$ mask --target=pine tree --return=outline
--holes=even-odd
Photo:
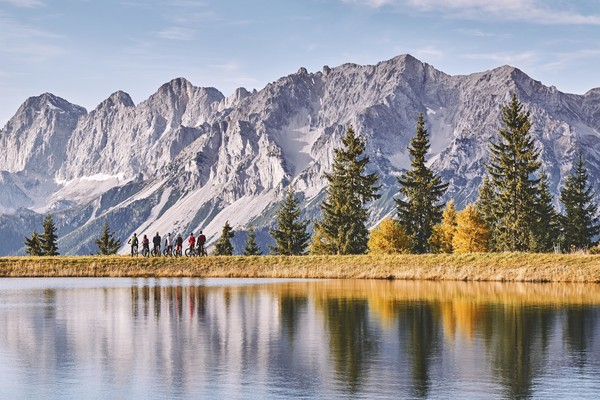
[[[43,229],[44,231],[40,238],[41,240],[41,247],[43,255],[50,256],[54,256],[59,255],[57,245],[57,241],[56,228],[51,215],[48,213],[44,220],[43,225]]]
[[[584,163],[583,155],[579,153],[579,157],[574,171],[566,179],[565,185],[561,191],[560,200],[564,207],[565,212],[561,219],[561,223],[563,231],[565,248],[569,249],[573,248],[580,249],[588,248],[592,243],[592,238],[600,233],[600,228],[597,205],[594,201],[594,192],[588,182],[588,173]]]
[[[408,237],[401,227],[397,220],[395,220],[389,217],[385,217],[371,232],[368,244],[369,252],[376,254],[390,254],[408,251],[409,243]]]
[[[310,238],[310,234],[307,231],[308,220],[303,222],[299,220],[301,212],[298,201],[295,197],[293,188],[290,184],[284,200],[276,215],[276,221],[277,227],[270,230],[270,235],[275,239],[276,246],[269,246],[271,252],[275,254],[288,255],[299,255],[304,254]]]
[[[418,116],[416,135],[411,140],[408,149],[411,159],[411,169],[401,175],[398,181],[403,199],[396,199],[399,223],[410,238],[412,253],[425,253],[431,251],[429,240],[432,234],[433,226],[441,221],[444,204],[439,202],[447,188],[448,184],[442,182],[441,178],[435,174],[427,167],[425,157],[430,147],[428,131],[425,129],[423,113]]]
[[[99,250],[98,251],[98,255],[112,255],[117,253],[121,245],[121,240],[115,238],[115,233],[110,230],[107,222],[105,222],[103,226],[103,230],[101,236],[94,241],[97,245]]]
[[[25,237],[25,253],[34,256],[39,256],[43,255],[41,238],[35,229],[32,234],[31,238]]]
[[[483,179],[479,190],[479,194],[475,204],[475,208],[486,227],[489,232],[493,232],[497,221],[497,218],[495,214],[495,207],[494,203],[496,198],[496,194],[492,186],[491,181],[487,174]],[[490,234],[489,241],[489,249],[492,250],[496,248],[493,238]]]
[[[539,160],[540,151],[535,148],[534,141],[529,132],[531,125],[529,112],[523,112],[523,106],[514,94],[510,103],[502,108],[502,117],[503,127],[499,130],[500,140],[490,146],[491,158],[487,168],[496,197],[493,203],[494,213],[497,219],[492,232],[494,244],[497,250],[522,251],[530,250],[531,236],[535,234],[535,200],[538,196],[538,180],[534,178],[541,164]]]
[[[368,157],[363,155],[365,148],[365,144],[355,133],[352,127],[348,127],[345,137],[341,140],[344,148],[334,149],[333,172],[324,174],[329,184],[326,190],[326,199],[321,203],[322,221],[315,223],[315,231],[310,251],[317,254],[363,254],[367,249],[369,234],[366,224],[369,214],[364,204],[380,197],[376,192],[379,190],[377,174],[366,174],[366,167],[369,161]]]
[[[260,249],[260,248],[256,242],[256,240],[255,233],[253,227],[249,227],[248,234],[246,243],[245,248],[242,254],[246,256],[261,255],[262,253]]]
[[[220,239],[215,245],[215,255],[233,255],[233,246],[231,242],[231,238],[233,238],[235,233],[227,220],[222,229],[222,233]]]
[[[489,232],[486,227],[484,222],[480,215],[472,204],[468,204],[466,208],[457,214],[456,218],[457,222],[456,230],[453,237],[452,242],[454,253],[461,253],[484,252],[488,250],[488,244]]]
[[[558,241],[560,233],[560,223],[558,214],[552,202],[553,198],[550,192],[547,174],[543,173],[540,176],[538,186],[538,196],[536,200],[535,215],[536,218],[534,227],[535,233],[532,237],[532,242],[529,249],[538,252],[548,252],[553,251],[555,245]]]
[[[447,204],[443,212],[442,222],[434,226],[433,229],[431,239],[431,247],[434,252],[439,253],[452,253],[453,251],[452,241],[456,228],[457,223],[456,218],[457,215],[453,200],[450,200]]]

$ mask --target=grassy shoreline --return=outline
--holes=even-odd
[[[0,277],[224,277],[376,279],[421,280],[503,281],[514,282],[567,282],[600,283],[600,255],[568,254],[486,253],[481,254],[375,255],[343,256],[250,256],[216,256],[188,258],[148,258],[123,256],[37,257],[0,257]]]

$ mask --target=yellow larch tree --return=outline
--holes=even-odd
[[[489,237],[489,232],[483,220],[472,204],[468,204],[465,209],[456,214],[457,225],[452,242],[453,248],[455,253],[487,252]]]
[[[387,217],[382,220],[380,224],[371,231],[370,237],[368,243],[369,252],[377,254],[390,254],[407,251],[409,247],[409,239],[397,220],[395,220],[390,217]]]
[[[452,241],[455,233],[457,224],[456,217],[457,215],[453,200],[450,200],[447,204],[445,209],[444,209],[442,222],[433,227],[432,235],[430,241],[432,250],[437,253],[453,253],[453,248]]]

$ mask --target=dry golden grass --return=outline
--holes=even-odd
[[[600,283],[600,255],[570,254],[483,253],[479,254],[381,255],[337,256],[214,256],[195,258],[148,258],[123,256],[41,257],[10,257],[0,258],[0,277],[252,277],[275,278],[319,278],[429,280],[502,281],[527,282],[573,282]]]

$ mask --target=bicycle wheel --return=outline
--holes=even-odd
[[[191,252],[189,247],[188,249],[185,250],[185,255],[186,257],[190,257],[191,256]]]
[[[138,246],[133,246],[131,251],[131,255],[132,257],[134,256],[138,256]]]
[[[148,249],[144,248],[142,251],[142,255],[145,257],[148,257],[149,256],[149,252]]]

